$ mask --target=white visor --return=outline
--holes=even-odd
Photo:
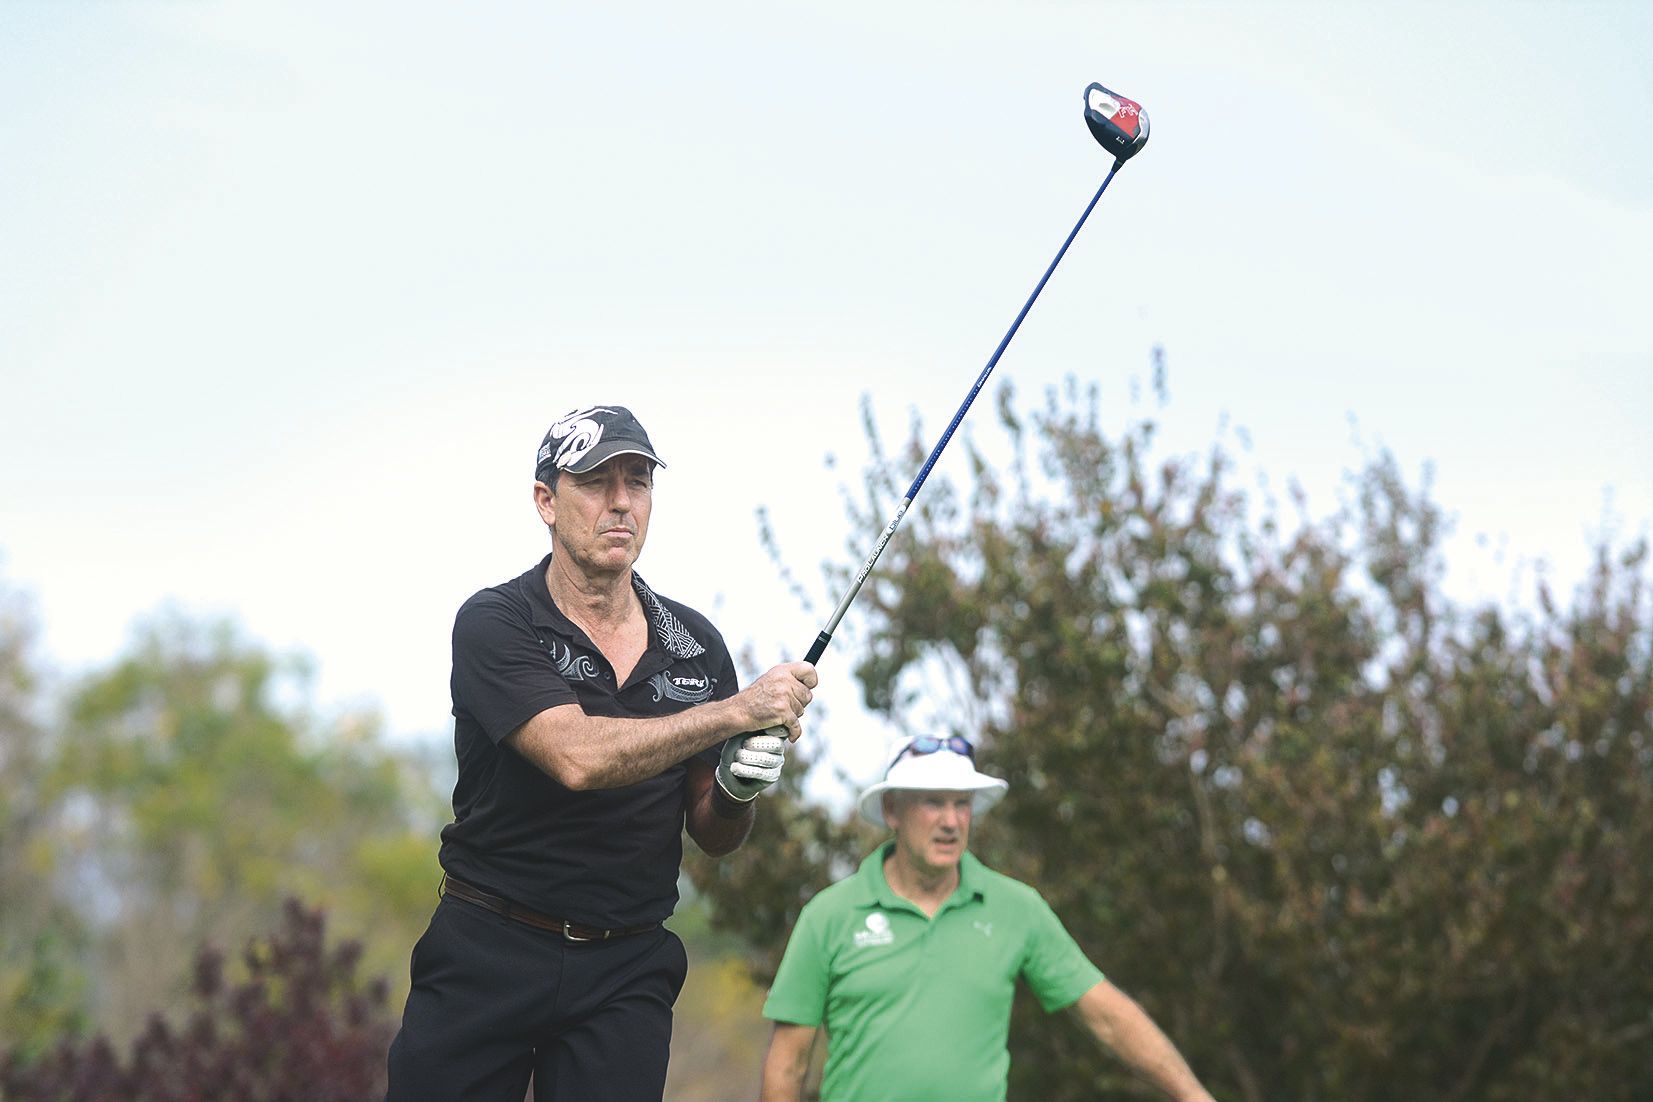
[[[973,811],[978,814],[987,811],[1002,798],[1008,787],[1007,781],[977,772],[970,758],[949,749],[942,749],[931,753],[900,757],[888,770],[884,781],[875,784],[864,791],[859,800],[858,809],[862,819],[876,826],[885,827],[881,801],[883,794],[890,791],[968,791],[973,793]]]

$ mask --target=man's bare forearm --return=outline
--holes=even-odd
[[[672,715],[642,719],[588,716],[575,704],[544,710],[507,737],[505,743],[566,787],[577,790],[617,788],[647,780],[700,751],[742,732],[741,710],[726,700],[696,706]]]
[[[1096,1037],[1134,1070],[1176,1102],[1213,1102],[1212,1098],[1200,1083],[1173,1043],[1129,996],[1104,980],[1082,996],[1077,1005],[1080,1015]]]
[[[569,789],[580,790],[615,788],[643,781],[729,737],[781,726],[795,739],[800,731],[799,717],[809,702],[816,677],[813,667],[805,663],[791,663],[772,668],[746,689],[726,699],[698,705],[670,715],[643,719],[590,716],[574,703],[544,710],[506,737],[505,743]]]
[[[699,848],[710,857],[722,857],[739,848],[750,834],[755,820],[755,799],[742,803],[731,798],[715,782],[715,770],[698,761],[690,762],[686,784],[685,826],[690,836]]]
[[[814,1027],[777,1022],[764,1060],[759,1102],[801,1102],[804,1084],[817,1031]]]

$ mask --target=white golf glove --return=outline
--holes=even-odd
[[[716,781],[725,794],[738,803],[748,803],[780,777],[785,759],[786,739],[763,733],[755,733],[727,739],[722,748],[721,759],[716,772]]]

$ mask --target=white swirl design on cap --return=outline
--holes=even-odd
[[[592,413],[615,415],[615,411],[604,407],[585,407],[566,414],[552,425],[548,434],[552,439],[564,441],[556,452],[555,465],[558,469],[566,469],[576,463],[602,439],[604,426],[591,418]]]

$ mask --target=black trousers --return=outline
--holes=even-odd
[[[411,956],[412,983],[400,1031],[390,1048],[388,1102],[523,1102],[532,1073],[536,1102],[660,1102],[666,1078],[674,1003],[684,982],[688,963],[681,940],[664,928],[602,942],[572,942],[457,899],[443,898]]]

